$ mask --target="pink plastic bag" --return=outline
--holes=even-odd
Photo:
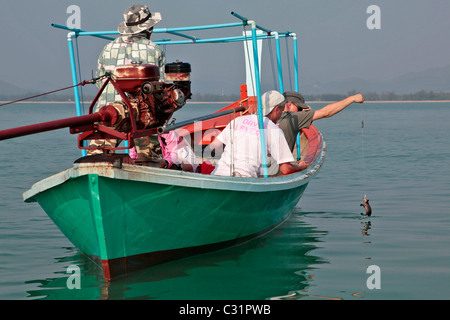
[[[188,163],[194,164],[195,158],[192,150],[185,140],[174,131],[170,131],[169,133],[158,136],[162,151],[163,159],[168,162],[168,169],[174,164]]]
[[[130,158],[135,159],[139,158],[138,157],[138,153],[137,155],[136,149],[137,148],[133,147],[129,149],[129,154]]]

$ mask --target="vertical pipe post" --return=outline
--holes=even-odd
[[[300,131],[297,135],[296,139],[297,151],[297,161],[301,159],[301,153],[300,136],[301,132]]]
[[[73,38],[78,36],[75,32],[69,32],[67,37],[69,50],[70,64],[71,65],[72,81],[73,85],[77,85],[78,83],[77,72],[76,67],[74,50],[73,43]],[[74,97],[75,99],[77,117],[82,115],[81,108],[79,90],[78,86],[74,86]],[[86,150],[82,149],[82,156],[86,156]]]
[[[259,130],[260,134],[261,152],[262,160],[263,176],[268,178],[267,160],[267,156],[265,140],[264,129],[264,124],[263,119],[264,115],[262,113],[261,88],[259,70],[259,61],[257,43],[256,30],[256,26],[255,21],[248,21],[252,28],[252,36],[254,59],[254,68],[255,74],[256,92],[257,100],[258,116]]]
[[[297,45],[298,45],[297,38],[295,33],[290,33],[293,37],[293,50],[294,64],[295,84],[295,89],[298,93],[299,91],[299,85],[298,68],[298,64]],[[301,160],[301,154],[300,135],[300,131],[297,135],[296,139],[297,149],[297,160]]]
[[[293,50],[294,64],[295,82],[295,89],[298,93],[299,91],[299,82],[298,63],[298,55],[297,48],[298,44],[297,37],[295,33],[291,33],[291,34],[293,37]]]

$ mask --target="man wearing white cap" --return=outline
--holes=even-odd
[[[212,150],[219,148],[222,144],[226,145],[214,171],[210,174],[226,176],[260,177],[262,165],[261,154],[260,134],[257,115],[253,115],[242,116],[232,120],[210,145]],[[303,170],[307,168],[308,164],[301,160],[296,163],[288,146],[283,133],[275,123],[281,115],[284,109],[285,97],[277,91],[272,90],[267,92],[262,95],[262,99],[264,131],[267,155],[270,155],[279,165],[282,174],[287,174]]]

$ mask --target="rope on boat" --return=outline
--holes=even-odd
[[[246,23],[243,23],[243,30],[245,41],[244,41],[246,48],[248,63],[250,73],[251,81],[251,85],[254,93],[255,91],[256,93],[255,84],[256,78],[255,80],[253,76],[252,63],[250,57],[250,53],[248,43],[247,32],[246,27]],[[231,147],[230,158],[231,156],[230,163],[230,176],[236,176],[235,168],[234,163],[234,149],[233,145],[234,143],[235,125],[236,113],[234,110],[233,115],[233,124],[232,128],[230,132],[231,138]],[[230,118],[230,122],[231,124],[231,120]]]
[[[292,83],[291,71],[290,60],[288,40],[287,36],[285,39],[286,49],[286,56],[288,67],[289,80],[290,84],[290,88],[291,92],[293,90]]]
[[[236,176],[234,160],[234,148],[233,143],[234,145],[235,131],[235,125],[236,113],[237,112],[233,111],[233,119],[231,119],[231,113],[230,116],[230,120],[229,122],[233,121],[232,127],[230,132],[231,138],[230,136],[231,143],[230,162],[230,176],[234,177],[235,176]]]
[[[29,97],[16,100],[7,102],[2,104],[0,104],[0,107],[3,106],[19,102],[31,99],[42,96],[54,93],[72,88],[79,86],[83,86],[87,84],[92,83],[93,80],[88,80],[90,81],[82,81],[81,83],[74,85],[66,87],[48,92],[43,93],[39,94]]]
[[[3,106],[23,101],[31,99],[50,94],[69,89],[80,86],[83,86],[87,84],[94,84],[100,79],[105,77],[107,75],[95,78],[94,78],[90,80],[84,80],[81,82],[75,85],[70,86],[55,90],[39,94],[24,98],[12,101],[7,102],[2,104],[0,104],[0,107]]]
[[[274,63],[274,61],[272,49],[272,44],[271,46],[272,41],[273,40],[269,39],[268,44],[270,60],[271,64],[272,76],[273,76],[274,88],[277,88],[278,91],[279,89],[277,82],[275,70]]]

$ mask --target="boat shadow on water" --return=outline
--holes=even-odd
[[[166,263],[128,274],[111,282],[104,280],[102,270],[93,262],[75,248],[67,248],[68,256],[54,259],[59,270],[54,272],[59,277],[26,281],[27,284],[36,284],[39,288],[27,291],[28,299],[64,300],[68,299],[99,300],[113,299],[174,300],[247,299],[291,299],[292,292],[305,292],[311,283],[314,271],[319,265],[328,262],[312,253],[327,233],[305,223],[302,219],[303,214],[296,209],[287,221],[267,234],[235,246]],[[80,289],[68,289],[68,283],[72,273],[66,273],[68,266],[80,266]],[[61,271],[61,264],[65,265]]]

